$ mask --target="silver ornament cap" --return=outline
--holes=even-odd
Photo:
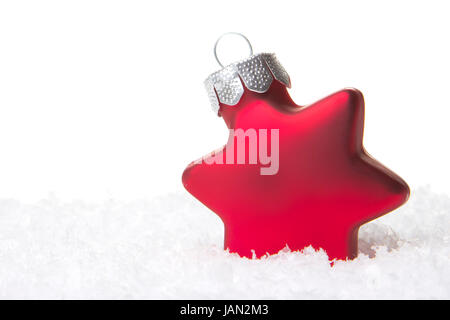
[[[273,53],[267,53],[253,54],[253,50],[249,41],[244,35],[234,32],[229,32],[219,37],[214,47],[214,54],[217,61],[223,68],[209,76],[204,82],[213,111],[217,114],[221,104],[232,106],[237,105],[241,98],[244,92],[244,86],[249,90],[254,92],[263,93],[267,91],[274,80],[278,81],[286,86],[290,88],[291,84],[289,75]],[[246,41],[250,50],[250,57],[223,67],[217,55],[217,46],[220,40],[226,35],[238,35]]]
[[[290,77],[284,68],[273,53],[262,53],[253,55],[246,59],[231,64],[218,71],[211,74],[204,82],[213,111],[217,114],[219,110],[219,103],[231,106],[238,104],[244,92],[243,84],[249,90],[254,92],[263,93],[268,90],[274,79],[289,88],[291,87]]]

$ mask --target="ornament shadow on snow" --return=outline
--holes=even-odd
[[[278,169],[275,175],[262,175],[259,169],[268,163],[249,163],[250,143],[244,144],[248,162],[217,163],[217,158],[226,158],[230,148],[236,158],[238,139],[235,134],[230,133],[227,144],[221,149],[206,157],[206,161],[193,161],[183,172],[182,181],[187,191],[222,218],[225,228],[224,248],[245,257],[252,257],[252,251],[259,257],[268,254],[275,254],[287,246],[294,251],[310,246],[325,249],[330,259],[354,259],[358,252],[358,231],[360,226],[397,208],[406,202],[409,196],[409,187],[401,178],[370,156],[363,147],[364,99],[360,91],[352,88],[343,89],[308,106],[298,106],[290,97],[287,90],[290,85],[290,77],[273,54],[262,53],[229,65],[209,76],[205,83],[213,109],[223,119],[230,130],[278,130]]]

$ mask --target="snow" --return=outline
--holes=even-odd
[[[391,298],[450,299],[450,253],[449,246],[450,224],[450,200],[448,196],[436,194],[426,188],[415,190],[406,206],[361,228],[359,241],[360,251],[359,257],[352,261],[339,261],[331,268],[325,253],[308,248],[302,253],[285,250],[276,255],[257,260],[243,259],[222,250],[223,227],[219,218],[186,193],[168,195],[157,199],[128,201],[111,200],[99,203],[81,201],[63,202],[53,197],[31,204],[9,199],[0,200],[0,298],[113,299],[320,299],[339,298],[360,299]]]

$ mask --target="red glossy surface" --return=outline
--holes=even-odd
[[[218,215],[225,224],[225,236],[224,247],[243,256],[252,257],[252,249],[258,258],[266,253],[274,254],[288,245],[291,250],[300,250],[309,245],[324,249],[332,260],[357,257],[358,228],[363,224],[387,213],[405,203],[409,195],[409,188],[401,178],[368,155],[362,144],[364,117],[364,102],[362,94],[354,89],[346,89],[333,94],[309,106],[301,107],[293,102],[284,86],[274,80],[268,92],[261,94],[246,90],[237,106],[220,105],[220,113],[229,128],[279,129],[279,172],[274,175],[260,175],[261,164],[190,164],[183,173],[183,184],[190,193]]]

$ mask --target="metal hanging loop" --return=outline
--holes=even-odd
[[[239,36],[245,40],[248,45],[250,51],[250,55],[248,56],[252,56],[253,54],[253,49],[250,42],[247,37],[246,38],[243,34],[236,32],[229,32],[222,34],[217,40],[214,46],[214,54],[215,58],[219,65],[223,68],[224,66],[220,61],[217,54],[217,48],[218,44],[223,37],[229,35],[235,35]]]

